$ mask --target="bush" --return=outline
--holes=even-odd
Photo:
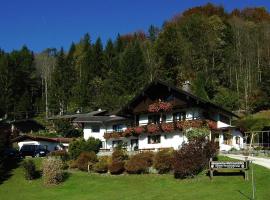
[[[44,184],[47,185],[54,185],[58,184],[63,181],[64,177],[63,167],[63,163],[60,159],[56,158],[49,157],[49,158],[44,159],[43,164],[43,174]]]
[[[109,164],[108,168],[111,174],[115,174],[115,175],[123,173],[125,169],[124,166],[125,160],[129,158],[128,157],[126,153],[121,149],[115,149],[115,150],[112,155],[112,161],[110,165]]]
[[[102,156],[104,157],[100,157],[98,162],[95,164],[94,164],[93,168],[95,172],[100,173],[106,173],[108,170],[108,157],[106,156]]]
[[[147,153],[140,153],[131,157],[130,160],[127,161],[125,167],[126,171],[131,174],[139,174],[148,172],[148,168],[151,167],[152,163],[153,154]]]
[[[159,172],[157,173],[163,174],[171,171],[172,169],[172,157],[173,153],[172,150],[162,150],[158,152],[157,152],[154,158],[154,168]]]
[[[193,140],[186,144],[179,150],[174,153],[173,158],[173,164],[174,174],[175,178],[182,178],[193,177],[202,171],[207,165],[210,157],[210,152],[208,155],[206,148],[209,144],[202,139],[196,139],[198,140]]]
[[[123,173],[125,169],[124,166],[124,161],[115,160],[114,159],[110,165],[109,164],[109,169],[110,173],[114,175],[118,175]]]
[[[71,159],[75,159],[83,152],[89,152],[94,151],[92,152],[98,153],[99,149],[101,146],[101,141],[92,137],[90,137],[86,142],[84,139],[76,140],[70,143],[69,148],[69,152]]]
[[[116,161],[123,161],[128,159],[128,157],[125,151],[121,149],[116,149],[112,154],[112,160],[114,161],[118,160]]]
[[[82,152],[79,156],[76,161],[78,169],[82,170],[83,171],[87,171],[92,170],[94,164],[98,161],[95,152]]]
[[[24,171],[24,175],[26,180],[33,180],[35,178],[36,172],[36,167],[33,161],[34,160],[24,160],[22,164]]]
[[[70,160],[68,163],[69,168],[72,169],[78,168],[77,163],[77,161],[75,160]]]
[[[58,157],[63,161],[65,162],[69,160],[69,155],[66,150],[56,150],[58,151],[53,151],[48,154],[48,156],[57,157]]]

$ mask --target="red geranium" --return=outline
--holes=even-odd
[[[169,102],[164,102],[160,101],[149,105],[148,110],[150,112],[157,112],[162,111],[167,112],[172,110],[172,104]]]
[[[172,132],[174,129],[174,124],[172,123],[162,123],[161,125],[162,131],[167,132]]]
[[[130,127],[128,128],[124,131],[122,135],[124,136],[122,137],[128,137],[132,135],[134,131],[134,129]]]
[[[145,132],[145,127],[141,126],[136,127],[134,128],[134,132],[138,135],[143,134],[141,133]]]
[[[160,131],[160,129],[158,125],[159,124],[149,124],[147,127],[147,132],[151,133],[155,133],[159,131]]]

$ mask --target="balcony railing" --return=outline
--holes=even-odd
[[[142,134],[146,133],[150,134],[161,133],[161,132],[165,133],[169,133],[178,131],[182,131],[186,130],[190,128],[197,128],[206,127],[210,129],[211,130],[216,130],[217,128],[217,124],[215,121],[209,120],[203,120],[200,119],[196,120],[177,121],[173,122],[165,122],[157,124],[150,124],[141,126],[131,127],[127,128],[125,131],[119,132],[107,132],[103,135],[105,139],[115,138],[128,137],[133,136],[137,137]]]

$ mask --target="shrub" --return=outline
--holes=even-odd
[[[93,168],[95,172],[102,173],[106,173],[108,170],[108,157],[106,156],[102,156],[104,157],[100,157],[98,162],[95,164],[94,164]]]
[[[91,137],[86,141],[83,139],[74,141],[70,143],[69,148],[69,152],[70,156],[72,159],[76,159],[82,152],[90,152],[92,151],[96,153],[98,152],[100,147],[101,147],[101,141],[92,137]]]
[[[121,149],[115,149],[113,153],[112,154],[112,160],[114,161],[118,160],[116,161],[123,161],[127,159],[128,159],[128,157],[125,151]]]
[[[23,164],[22,164],[24,171],[24,175],[26,180],[33,180],[35,178],[36,172],[36,167],[33,161],[34,160],[24,160]]]
[[[111,164],[109,165],[109,169],[110,173],[114,175],[118,175],[123,173],[125,169],[124,166],[124,161],[117,160],[113,160]]]
[[[63,163],[60,159],[56,158],[49,157],[49,158],[44,159],[43,164],[43,174],[44,184],[47,185],[54,185],[58,184],[63,181],[64,176],[63,169]]]
[[[124,162],[128,157],[126,153],[121,149],[117,149],[119,148],[115,149],[112,155],[112,161],[110,165],[109,164],[108,168],[111,174],[120,174],[124,172],[125,168],[124,167],[124,163],[126,162]]]
[[[70,160],[68,163],[69,168],[72,169],[78,168],[77,161],[75,160]]]
[[[217,143],[213,141],[209,141],[205,143],[204,148],[204,153],[206,156],[207,162],[210,158],[214,158],[212,159],[217,160],[217,156],[219,147],[218,143]]]
[[[148,168],[152,165],[152,159],[153,155],[151,155],[151,158],[149,153],[140,153],[131,157],[130,160],[127,161],[125,167],[126,171],[131,174],[139,174],[148,172]]]
[[[206,148],[209,145],[202,139],[198,139],[196,140],[192,140],[187,144],[186,144],[179,150],[174,153],[173,158],[173,164],[174,174],[175,178],[182,178],[193,177],[203,170],[206,167],[209,160],[210,152],[208,155]]]
[[[159,172],[157,173],[163,174],[168,172],[172,170],[172,158],[173,152],[170,150],[165,149],[167,150],[162,150],[156,153],[155,157],[154,158],[154,168]]]
[[[64,160],[64,162],[69,160],[69,155],[66,150],[56,150],[58,151],[53,151],[48,154],[48,156],[57,157],[59,157],[63,162]]]
[[[98,161],[95,152],[82,152],[79,156],[76,161],[78,169],[79,169],[83,171],[93,170],[92,169],[94,164]]]

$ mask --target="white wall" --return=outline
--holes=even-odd
[[[232,145],[230,145],[224,144],[224,139],[223,134],[220,134],[219,137],[219,141],[220,151],[228,151],[232,148],[234,148],[238,150],[241,150],[239,149],[244,148],[243,138],[243,134],[240,131],[236,130],[232,130]],[[236,137],[240,137],[240,144],[236,144]]]
[[[230,127],[231,125],[225,123],[220,121],[217,121],[217,128],[219,128]]]
[[[89,123],[85,123],[84,126],[84,139],[87,140],[91,137],[93,137],[97,139],[100,139],[101,141],[105,141],[104,137],[103,136],[106,131],[106,127],[103,125],[101,124],[97,126],[100,126],[100,132],[92,132],[92,125]],[[94,126],[96,126],[95,124]]]

